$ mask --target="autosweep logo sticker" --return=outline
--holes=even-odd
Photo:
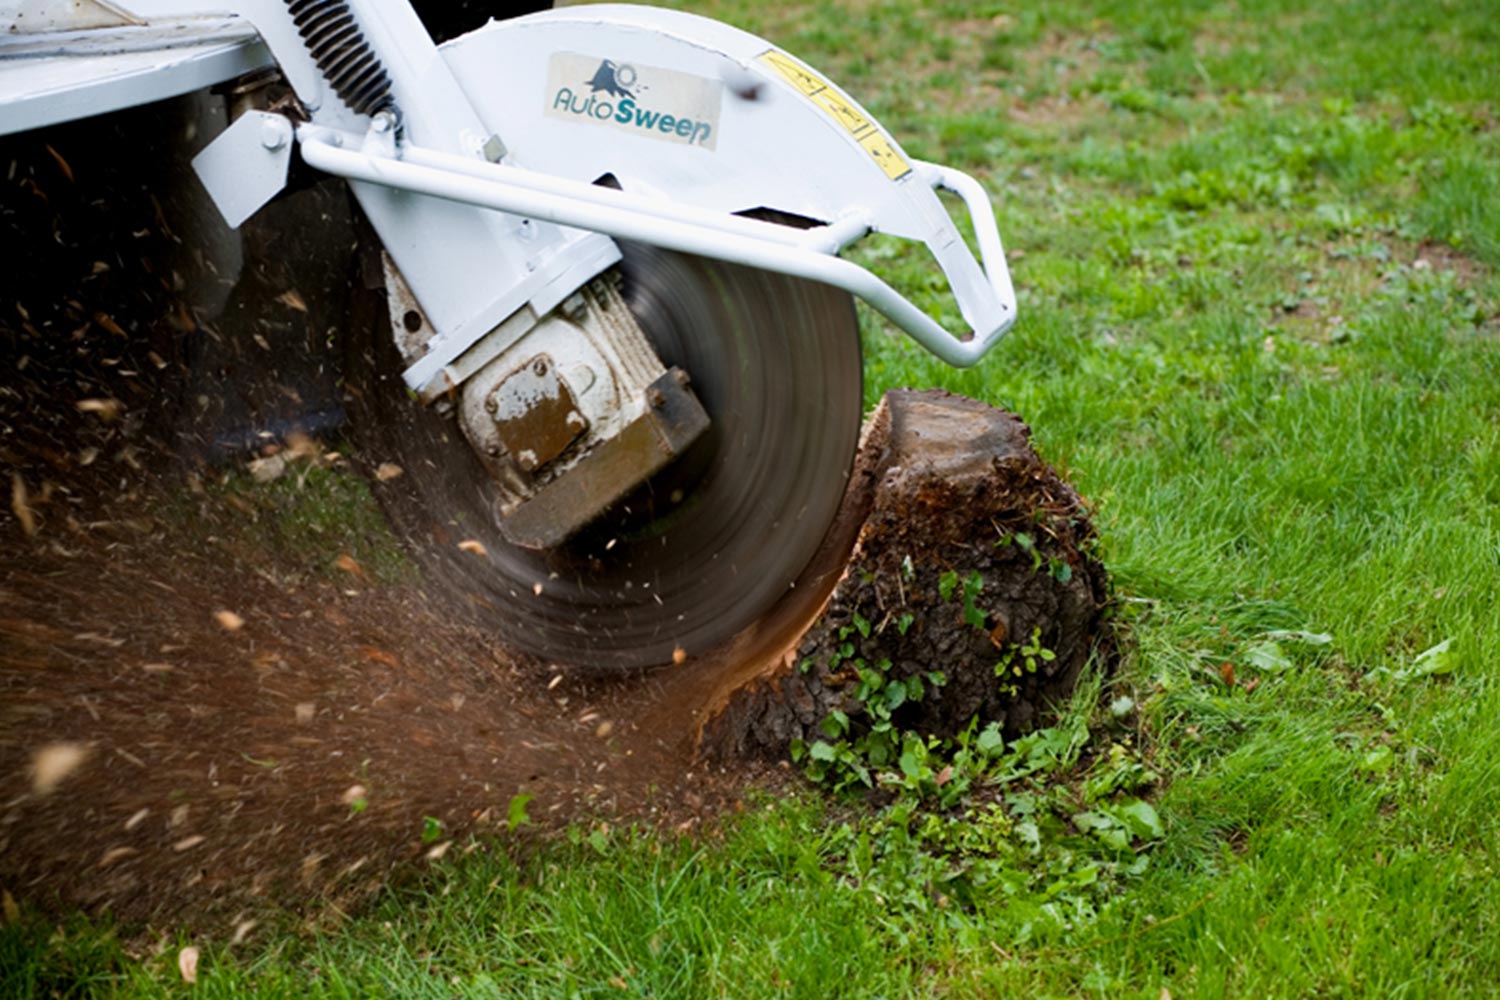
[[[723,87],[722,82],[665,68],[617,62],[612,59],[565,52],[554,53],[549,62],[545,112],[548,116],[619,129],[640,136],[713,150],[717,143]]]

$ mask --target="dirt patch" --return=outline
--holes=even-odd
[[[1076,99],[1066,95],[1039,97],[1030,101],[1016,101],[1009,106],[1008,115],[1015,121],[1030,128],[1043,128],[1066,129],[1078,126],[1103,110],[1103,104],[1096,98]]]
[[[276,581],[271,566],[216,566],[213,552],[184,552],[154,532],[132,544],[70,537],[65,555],[15,545],[10,531],[0,592],[0,879],[20,897],[155,919],[322,898],[344,905],[378,888],[394,863],[419,859],[476,830],[505,829],[515,795],[530,794],[527,812],[542,827],[591,815],[658,817],[678,825],[731,798],[735,788],[693,771],[694,713],[684,706],[676,726],[640,722],[664,691],[660,680],[601,684],[513,666],[489,637],[455,624],[415,586],[346,587],[326,580]],[[48,794],[36,766],[60,744],[83,752]]]
[[[1429,240],[1425,240],[1414,247],[1410,254],[1410,265],[1416,269],[1431,269],[1438,272],[1453,271],[1461,284],[1471,285],[1484,279],[1489,271],[1485,264],[1445,243]]]
[[[519,835],[598,817],[691,827],[733,804],[758,769],[707,770],[695,761],[695,746],[717,663],[694,660],[666,673],[605,681],[509,657],[497,637],[471,626],[400,557],[364,480],[349,461],[304,438],[211,463],[176,457],[160,413],[118,402],[129,387],[107,369],[63,367],[40,327],[36,338],[0,323],[0,364],[13,371],[18,353],[34,359],[0,402],[2,478],[17,487],[0,519],[0,885],[34,906],[111,912],[129,920],[229,927],[228,916],[272,907],[323,914],[345,912],[385,884],[394,870],[465,847],[472,833],[509,833],[519,795],[529,821]],[[118,415],[78,410],[74,389],[82,377],[93,399],[116,400]]]
[[[404,561],[353,462],[329,454],[341,415],[337,339],[345,274],[325,245],[348,239],[343,194],[309,186],[286,199],[288,217],[321,219],[322,227],[251,224],[235,243],[196,205],[172,201],[199,189],[175,171],[192,151],[167,140],[203,109],[181,103],[10,139],[1,151],[12,165],[0,211],[0,244],[10,265],[0,282],[0,514],[0,886],[31,905],[110,911],[128,919],[223,926],[222,916],[265,905],[338,912],[381,886],[395,867],[463,846],[472,832],[506,830],[518,795],[528,795],[529,830],[602,815],[690,826],[736,800],[748,774],[706,773],[694,759],[700,660],[659,676],[599,681],[508,659],[495,636],[466,625]],[[91,152],[155,135],[182,155],[167,162],[96,159]]]

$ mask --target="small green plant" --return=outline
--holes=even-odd
[[[507,818],[507,830],[513,831],[522,825],[531,825],[531,820],[527,810],[527,806],[534,796],[528,793],[521,793],[512,797],[509,804]]]
[[[1043,663],[1052,662],[1056,657],[1054,652],[1042,646],[1040,627],[1034,627],[1028,641],[1007,647],[1001,659],[995,664],[994,671],[997,677],[1019,677],[1036,673]]]
[[[1043,558],[1037,548],[1034,540],[1030,534],[1023,532],[1017,532],[1013,534],[1004,535],[995,542],[995,547],[998,548],[1013,545],[1031,558],[1033,572],[1043,565]]]
[[[960,581],[957,572],[950,570],[940,574],[938,588],[940,599],[945,602],[952,600],[957,590],[962,607],[962,614],[964,622],[980,629],[985,627],[987,615],[976,606],[976,600],[983,590],[984,582],[980,573],[976,570],[962,581],[962,588],[959,592]]]
[[[892,711],[924,694],[922,679],[889,677],[889,663],[861,669],[857,712],[834,711],[822,724],[823,739],[791,747],[793,756],[814,781],[832,789],[873,788],[888,795],[886,807],[872,820],[848,829],[847,877],[901,912],[928,913],[935,892],[944,906],[983,908],[994,905],[1061,908],[1054,913],[1085,914],[1123,878],[1139,877],[1148,867],[1150,845],[1164,836],[1164,825],[1153,806],[1138,795],[1158,778],[1132,746],[1117,741],[1088,757],[1097,737],[1087,722],[1100,697],[1097,679],[1084,684],[1069,711],[1057,724],[1008,741],[998,723],[980,726],[976,720],[950,740],[895,726]],[[1041,663],[1040,633],[1017,649]],[[1089,759],[1079,776],[1080,759]]]
[[[838,790],[858,785],[870,788],[890,783],[893,766],[915,751],[906,745],[907,734],[898,729],[893,715],[906,704],[922,702],[929,687],[941,687],[947,680],[940,671],[930,671],[901,678],[891,676],[892,662],[884,658],[872,665],[852,654],[852,644],[844,643],[851,648],[846,655],[843,645],[833,656],[834,667],[846,663],[853,669],[858,682],[852,694],[857,705],[858,723],[842,710],[833,709],[818,727],[825,738],[808,743],[795,739],[789,749],[794,762],[805,763],[807,773],[816,781],[828,783]]]

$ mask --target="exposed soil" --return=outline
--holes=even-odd
[[[75,422],[76,405],[62,386],[25,378],[0,412],[7,429],[3,459],[14,502],[0,518],[0,887],[43,906],[106,908],[131,920],[212,920],[262,905],[344,909],[384,883],[394,865],[465,845],[469,832],[505,830],[513,797],[529,793],[532,829],[590,817],[658,822],[686,828],[734,803],[752,773],[703,768],[694,760],[698,729],[715,692],[716,661],[693,660],[663,674],[604,681],[510,658],[496,639],[470,626],[401,568],[385,569],[385,540],[356,532],[290,533],[299,505],[338,502],[355,523],[372,514],[373,501],[348,463],[297,440],[282,480],[259,485],[241,470],[243,459],[215,465],[171,461],[149,430],[131,431],[128,416]],[[345,490],[298,496],[296,480],[315,471]]]
[[[1425,240],[1416,246],[1412,253],[1412,266],[1419,268],[1430,268],[1437,271],[1453,271],[1461,283],[1468,285],[1483,279],[1486,270],[1485,265],[1476,259],[1444,243],[1431,240]]]
[[[132,920],[207,921],[263,904],[344,908],[385,881],[393,864],[464,846],[471,830],[505,829],[513,797],[529,793],[530,829],[596,816],[689,825],[733,803],[749,775],[707,771],[693,762],[702,711],[716,695],[715,664],[698,658],[657,676],[601,681],[514,660],[426,589],[388,532],[358,468],[379,469],[380,455],[340,458],[325,451],[341,435],[337,373],[341,271],[328,263],[327,245],[348,236],[347,208],[337,191],[303,189],[277,210],[324,226],[247,225],[243,244],[224,244],[179,161],[91,160],[102,136],[80,125],[8,140],[9,184],[0,212],[0,242],[11,265],[0,291],[0,475],[10,499],[0,514],[0,887],[36,905],[106,909]],[[105,119],[119,143],[179,132],[203,110],[183,103]],[[737,662],[776,640],[746,638]]]
[[[96,529],[92,539],[68,537],[68,554],[7,549],[0,594],[0,878],[17,896],[149,917],[240,909],[259,899],[288,904],[321,896],[342,902],[378,887],[393,862],[419,857],[475,829],[504,827],[513,795],[530,793],[529,814],[538,824],[590,816],[658,817],[691,825],[700,808],[721,806],[735,788],[694,772],[691,709],[671,728],[641,722],[663,693],[661,682],[593,685],[514,668],[489,638],[455,624],[413,587],[343,587],[321,580],[278,581],[245,566],[216,566],[211,553],[185,553],[154,534],[123,543]],[[61,744],[86,754],[48,795],[43,774]],[[441,838],[423,842],[425,816],[442,821]]]

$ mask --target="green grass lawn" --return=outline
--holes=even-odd
[[[206,944],[199,984],[180,983],[174,952],[132,957],[107,926],[23,920],[0,934],[0,992],[394,997],[1435,996],[1494,993],[1500,978],[1500,609],[1500,8],[1492,2],[1201,3],[854,0],[818,5],[706,0],[686,6],[764,34],[844,83],[916,154],[976,173],[993,190],[1021,299],[1021,322],[986,364],[958,373],[867,321],[867,399],[893,386],[942,386],[1019,411],[1033,427],[1038,448],[1093,500],[1129,643],[1120,675],[1087,691],[1059,727],[976,771],[973,795],[947,813],[926,802],[866,815],[812,789],[795,801],[762,801],[709,837],[584,828],[511,859],[501,842],[449,863],[332,932],[258,932],[236,947]],[[880,244],[864,257],[934,311],[946,309],[924,258]],[[1140,823],[1119,818],[1141,796],[1154,807]]]

